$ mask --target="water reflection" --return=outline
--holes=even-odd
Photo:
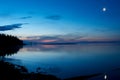
[[[74,52],[78,53],[83,52],[88,53],[92,52],[95,53],[99,53],[97,52],[101,53],[105,53],[108,52],[106,53],[120,52],[118,49],[120,48],[120,44],[114,44],[110,43],[102,44],[103,43],[99,44],[101,43],[97,44],[93,43],[95,44],[85,44],[71,45],[25,45],[24,48],[23,47],[20,51],[26,52],[24,51],[28,52],[26,51],[34,51],[32,52],[37,51],[35,52],[39,51],[37,52],[41,51],[42,52],[46,51],[44,52],[48,51],[49,52],[50,51],[59,52],[60,51],[69,52],[72,53],[70,52],[76,53]],[[113,47],[114,45],[114,49]]]
[[[19,50],[19,49],[23,47],[24,46],[20,45],[18,46],[0,46],[0,56],[4,57],[5,56],[10,56],[17,53]]]
[[[50,78],[48,79],[44,78],[50,76],[47,74],[51,74],[52,78],[55,78],[50,80],[54,80],[62,79],[69,80],[101,80],[108,78],[106,79],[112,80],[117,78],[120,79],[119,75],[120,73],[119,69],[120,65],[120,45],[118,44],[82,44],[78,45],[26,45],[21,49],[18,52],[18,54],[11,55],[7,57],[9,63],[9,59],[13,59],[14,62],[13,62],[9,64],[13,64],[15,62],[17,66],[18,65],[25,65],[22,67],[27,67],[24,69],[28,70],[27,75],[28,73],[30,78],[31,76],[29,75],[34,75],[32,79],[28,79],[31,80],[37,76],[37,79],[41,79],[40,76],[40,75],[44,76],[43,80],[49,80]],[[17,60],[21,61],[21,63],[17,62]],[[34,73],[31,72],[35,71],[34,72]],[[105,76],[106,74],[107,76],[107,77]],[[39,72],[39,77],[38,75]],[[14,61],[16,60],[16,62]]]
[[[27,68],[26,68],[23,66],[15,64],[10,63],[11,59],[12,61],[16,61],[16,59],[8,58],[4,57],[6,56],[10,56],[18,52],[21,47],[22,49],[22,46],[11,46],[7,47],[3,46],[5,47],[0,47],[0,58],[1,56],[0,63],[0,80],[40,80],[38,79],[43,80],[50,80],[48,79],[53,80],[58,80],[60,79],[52,75],[45,74],[41,74],[41,72],[40,71],[32,72],[28,72]]]

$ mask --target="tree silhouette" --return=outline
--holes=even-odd
[[[23,45],[23,41],[18,39],[17,37],[9,35],[4,34],[0,34],[0,46],[10,46]]]
[[[13,55],[11,54],[17,53],[17,52],[21,47],[22,49],[23,43],[23,41],[18,39],[17,37],[9,35],[1,34],[0,35],[0,56],[5,57],[3,56],[9,55]]]

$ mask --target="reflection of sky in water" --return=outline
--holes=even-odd
[[[101,72],[105,72],[109,71],[113,69],[120,68],[120,45],[108,44],[83,44],[79,45],[42,45],[26,46],[18,52],[19,53],[12,56],[9,56],[9,58],[12,58],[21,60],[22,65],[25,65],[29,70],[34,71],[36,70],[36,68],[40,67],[42,72],[45,72],[56,75],[59,77],[68,77],[84,75],[97,73]]]

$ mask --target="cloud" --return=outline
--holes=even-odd
[[[0,26],[0,31],[4,31],[13,30],[17,28],[21,28],[22,25],[27,23],[18,23],[16,24],[6,25]]]
[[[59,20],[63,17],[59,15],[49,15],[51,16],[47,16],[44,18],[51,20]]]
[[[22,38],[21,39],[25,40],[29,40],[33,42],[45,42],[45,43],[49,42],[47,43],[52,42],[58,42],[56,43],[63,42],[61,43],[68,42],[78,42],[82,39],[80,38],[86,37],[82,35],[77,34],[79,35],[75,34],[67,34],[65,35],[61,35],[47,36],[33,36]]]
[[[28,19],[33,17],[31,16],[27,16],[23,17],[18,18],[20,19]]]

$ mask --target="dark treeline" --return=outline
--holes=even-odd
[[[17,53],[17,52],[21,47],[22,49],[23,44],[23,41],[18,39],[17,37],[9,35],[4,34],[0,34],[0,56],[5,57],[3,56],[9,55],[13,55],[11,54]]]
[[[9,35],[4,34],[0,34],[0,46],[11,46],[22,45],[23,43],[23,41],[19,40],[17,37]]]

